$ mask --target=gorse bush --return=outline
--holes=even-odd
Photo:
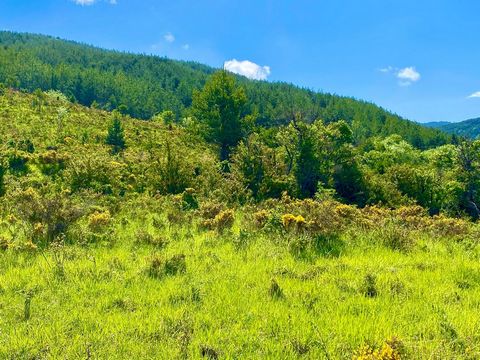
[[[56,193],[52,194],[46,193],[40,193],[31,187],[25,190],[15,193],[11,195],[16,203],[16,209],[20,218],[27,222],[34,238],[40,241],[51,242],[61,235],[65,235],[70,225],[82,216],[84,210],[74,204],[65,193]]]
[[[90,229],[91,230],[95,232],[99,232],[110,225],[112,220],[111,217],[110,213],[108,210],[104,212],[96,212],[92,214],[88,217],[88,225]]]
[[[226,209],[228,210],[221,211],[212,219],[208,219],[203,222],[203,226],[208,229],[218,231],[220,234],[227,230],[231,229],[235,221],[235,212],[231,209]]]
[[[61,171],[65,169],[68,158],[67,156],[60,154],[54,150],[47,150],[47,151],[38,155],[37,160],[40,170],[43,174],[52,176],[57,175]]]

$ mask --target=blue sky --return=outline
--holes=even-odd
[[[316,90],[325,91],[372,101],[385,108],[415,121],[456,121],[480,116],[480,48],[478,40],[480,33],[480,0],[401,0],[315,0],[189,0],[0,0],[0,29],[48,34],[103,47],[197,61],[217,67],[223,66],[226,61],[229,68],[252,77],[263,78],[273,81],[285,81]]]

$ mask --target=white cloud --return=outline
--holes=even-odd
[[[398,68],[390,66],[386,66],[388,67],[377,69],[381,72],[387,74],[392,74],[399,79],[399,86],[408,86],[420,80],[421,75],[413,66],[409,67],[402,68]]]
[[[420,73],[416,71],[415,67],[405,67],[407,68],[400,69],[396,74],[397,77],[400,81],[400,85],[404,86],[408,86],[413,83],[418,81],[421,77]]]
[[[467,97],[470,98],[480,98],[480,91],[478,91],[474,93]]]
[[[164,40],[170,43],[173,43],[175,40],[175,36],[171,33],[169,32],[164,35]]]
[[[243,61],[239,61],[235,59],[224,62],[224,66],[225,70],[227,70],[233,73],[245,76],[245,77],[256,80],[266,80],[270,74],[271,70],[269,66],[261,66],[252,62],[247,60]]]

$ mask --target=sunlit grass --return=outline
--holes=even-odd
[[[409,253],[394,251],[377,244],[365,245],[370,239],[360,232],[345,235],[343,252],[337,257],[318,254],[302,259],[295,257],[281,241],[272,241],[268,235],[257,234],[244,246],[238,247],[238,233],[227,233],[222,236],[209,232],[174,226],[162,231],[169,244],[162,248],[135,242],[136,230],[144,227],[144,222],[132,221],[127,226],[117,225],[116,232],[122,235],[113,245],[66,246],[33,253],[6,251],[0,256],[0,358],[7,358],[147,358],[209,357],[232,358],[351,358],[354,351],[364,345],[379,346],[388,338],[396,337],[402,341],[410,358],[477,358],[480,354],[479,344],[480,270],[477,253],[466,250],[462,244],[424,239]],[[151,277],[148,270],[153,258],[167,260],[178,254],[185,255],[187,271]],[[375,294],[365,293],[366,276],[374,277]],[[281,289],[282,296],[273,296],[270,289],[273,279]],[[25,320],[25,299],[31,295],[30,318]]]

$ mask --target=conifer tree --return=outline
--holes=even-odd
[[[116,154],[125,149],[126,148],[124,131],[118,114],[114,113],[113,119],[106,138],[106,144],[112,146],[112,153]]]
[[[202,91],[194,93],[191,112],[195,117],[205,128],[204,135],[207,140],[216,143],[220,145],[220,159],[223,161],[228,159],[232,149],[243,138],[242,118],[247,99],[244,89],[236,85],[234,77],[225,71],[219,71],[213,75],[207,83]]]

